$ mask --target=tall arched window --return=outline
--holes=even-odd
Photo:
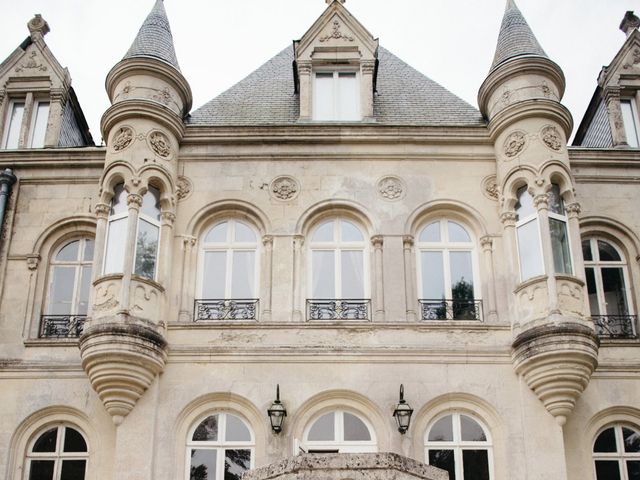
[[[108,220],[108,225],[104,265],[103,269],[105,274],[114,273],[122,273],[124,266],[124,260],[126,244],[128,211],[127,202],[127,192],[124,187],[123,183],[114,186],[114,195],[111,202],[111,207]]]
[[[51,260],[49,272],[49,284],[46,313],[42,316],[39,337],[76,337],[81,334],[87,312],[94,248],[94,240],[85,238],[68,242],[58,249]]]
[[[631,337],[636,335],[635,315],[633,316],[630,302],[629,281],[627,263],[624,256],[615,245],[603,239],[594,237],[582,241],[582,246],[591,314],[594,321],[599,335],[609,337]]]
[[[451,413],[437,419],[428,427],[425,437],[425,453],[426,463],[448,471],[450,480],[492,480],[492,444],[486,430],[479,421],[466,414],[458,413]]]
[[[245,223],[235,219],[231,219],[217,223],[207,231],[201,243],[200,260],[201,271],[200,275],[199,298],[196,302],[196,320],[257,319],[257,289],[259,272],[257,267],[258,249],[258,238],[255,230]]]
[[[454,220],[441,219],[428,224],[419,232],[417,245],[418,257],[418,271],[421,309],[421,319],[428,320],[462,319],[473,320],[480,320],[482,316],[479,290],[476,279],[475,245],[466,229]]]
[[[368,292],[368,262],[366,256],[366,244],[362,230],[351,221],[343,218],[333,218],[319,224],[312,232],[310,242],[310,298],[308,302],[307,318],[312,320],[333,319],[370,319]]]
[[[637,427],[626,425],[614,425],[605,429],[596,437],[593,448],[594,467],[596,480],[635,480],[640,479],[640,432]]]
[[[377,442],[373,430],[366,421],[357,414],[341,410],[336,410],[321,415],[315,418],[305,430],[303,437],[303,450],[309,453],[320,452],[350,453],[365,452],[377,452]]]
[[[517,203],[515,207],[516,213],[516,225],[521,281],[524,281],[532,277],[544,274],[544,268],[537,209],[534,205],[532,196],[530,194],[526,185],[517,190]]]
[[[186,457],[189,461],[186,466],[185,479],[190,480],[240,480],[243,473],[253,467],[255,446],[255,442],[253,433],[245,421],[239,417],[230,413],[219,412],[208,416],[197,423],[190,432],[187,443],[187,453]]]
[[[88,454],[87,442],[83,434],[75,428],[68,425],[52,426],[38,433],[30,445],[26,456],[25,479],[32,480],[64,480],[68,479],[79,480],[84,480],[87,472]]]
[[[560,188],[558,184],[552,184],[550,191],[548,192],[549,204],[549,224],[555,273],[568,274],[572,274],[572,267],[570,245],[568,234],[567,218],[563,199],[560,192]]]

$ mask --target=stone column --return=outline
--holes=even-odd
[[[497,320],[496,294],[495,277],[493,263],[493,239],[488,235],[480,238],[480,242],[483,252],[485,267],[488,276],[487,289],[486,310],[488,313],[488,320],[493,321]]]
[[[161,215],[160,242],[158,256],[158,262],[157,281],[164,286],[166,292],[170,290],[172,249],[172,244],[171,240],[173,237],[172,233],[176,215],[170,211],[162,211]]]
[[[131,192],[127,197],[128,213],[127,234],[127,238],[125,246],[125,253],[123,265],[123,272],[121,297],[121,309],[129,311],[130,296],[131,278],[134,267],[137,231],[139,211],[142,205],[142,196]]]
[[[410,322],[415,322],[417,319],[416,312],[417,296],[415,288],[415,274],[413,249],[414,243],[414,237],[410,235],[405,235],[403,238],[403,253],[404,259],[405,281],[406,320]]]
[[[34,102],[34,98],[33,93],[29,92],[26,95],[23,115],[18,143],[18,148],[27,148],[29,143],[29,139],[31,130],[31,120],[33,109]]]
[[[383,280],[384,276],[383,265],[383,235],[372,236],[371,241],[374,251],[374,266],[373,270],[374,286],[375,287],[373,300],[374,316],[375,321],[383,322],[385,317],[384,300],[384,284]]]
[[[311,62],[301,61],[298,64],[299,97],[300,109],[300,120],[310,120],[312,111],[312,90],[311,79],[312,67]]]
[[[589,302],[589,298],[586,285],[586,278],[582,248],[582,241],[580,233],[579,215],[581,211],[581,207],[579,203],[575,202],[565,206],[568,218],[568,226],[573,264],[573,274],[585,283],[584,292],[584,314],[588,316],[591,308]]]
[[[516,286],[520,283],[520,275],[519,262],[517,248],[517,243],[516,224],[517,214],[513,211],[505,211],[500,216],[500,220],[503,226],[504,237],[503,242],[505,250],[507,262],[505,272],[506,284],[512,288]],[[519,317],[516,311],[514,295],[508,294],[507,299],[508,305],[512,322]]]
[[[263,267],[261,277],[262,295],[263,307],[262,305],[260,319],[265,322],[271,320],[272,310],[272,276],[273,254],[273,236],[269,235],[264,235],[262,239],[264,249],[262,257],[263,257],[262,263]]]
[[[192,277],[196,277],[193,268],[193,251],[197,241],[195,237],[187,235],[182,236],[182,244],[183,258],[181,276],[180,306],[179,319],[180,322],[187,322],[191,320],[193,309],[193,289],[191,288],[192,282]]]
[[[373,76],[375,68],[375,60],[367,60],[361,62],[361,73],[362,77],[361,86],[361,108],[362,118],[365,120],[371,120],[374,118],[373,105]]]
[[[292,298],[293,307],[292,318],[293,321],[303,321],[304,315],[301,309],[301,301],[302,293],[301,289],[302,279],[302,249],[304,242],[304,237],[301,235],[294,235],[292,240],[293,242],[293,275]]]

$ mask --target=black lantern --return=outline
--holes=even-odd
[[[401,434],[405,434],[409,429],[411,417],[413,410],[407,403],[404,399],[404,388],[401,383],[399,397],[399,402],[394,410],[393,415],[395,418],[398,426],[398,430]]]
[[[284,421],[284,417],[286,417],[287,413],[285,408],[280,401],[279,386],[278,383],[276,391],[276,400],[272,403],[271,407],[267,411],[273,432],[277,434],[281,432]]]

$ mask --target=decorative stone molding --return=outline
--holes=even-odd
[[[28,269],[34,271],[32,270],[36,270],[39,264],[41,257],[38,253],[34,253],[26,255],[26,260]]]
[[[509,160],[515,157],[523,151],[526,145],[526,136],[524,132],[518,131],[514,131],[506,137],[503,147],[504,154]]]
[[[496,175],[489,175],[483,179],[482,184],[482,193],[488,198],[495,201],[498,201],[500,193],[500,190],[497,184],[497,180]]]
[[[110,211],[110,205],[105,203],[97,203],[94,208],[95,213],[96,217],[106,219],[108,218]]]
[[[379,194],[383,199],[393,201],[402,198],[405,190],[405,186],[403,181],[399,177],[393,176],[385,176],[378,181],[377,185],[377,189]]]
[[[334,19],[333,23],[332,32],[324,36],[319,39],[320,42],[325,42],[332,39],[343,39],[350,42],[354,42],[354,37],[344,34],[340,31],[341,25],[338,19]]]
[[[623,69],[628,69],[633,68],[637,65],[640,64],[640,48],[636,47],[631,54],[631,58],[629,62],[628,62],[623,65]]]
[[[120,290],[118,281],[107,279],[104,280],[100,279],[95,284],[95,296],[92,308],[94,314],[104,313],[117,310],[115,309],[119,306],[118,295]]]
[[[188,177],[184,176],[178,176],[176,190],[176,196],[179,201],[183,200],[189,196],[193,189],[193,186],[191,181]]]
[[[142,207],[143,199],[141,195],[133,193],[131,193],[127,195],[127,203],[128,207],[133,207],[138,209]]]
[[[167,105],[173,101],[173,98],[169,89],[165,87],[161,90],[156,89],[155,91],[156,93],[152,95],[152,99],[153,99],[165,105]]]
[[[288,201],[294,199],[297,195],[300,189],[298,181],[294,178],[290,176],[279,176],[272,180],[269,190],[273,198],[283,201]]]
[[[184,235],[182,236],[183,246],[186,249],[191,248],[195,246],[197,242],[197,238],[192,236]]]
[[[165,212],[161,212],[161,221],[162,225],[171,226],[174,224],[176,217],[175,213],[168,211],[163,211]]]
[[[154,131],[148,134],[148,142],[150,146],[154,153],[161,157],[165,159],[169,158],[171,154],[171,150],[170,143],[167,137],[161,132],[157,131]]]
[[[492,251],[493,247],[493,238],[490,236],[486,235],[480,238],[480,244],[484,252],[485,251]]]
[[[35,36],[43,37],[50,32],[50,28],[48,24],[40,14],[35,14],[35,16],[28,22],[27,26],[33,40],[35,40]]]
[[[264,235],[262,238],[263,247],[264,246],[270,248],[271,248],[273,244],[274,238],[272,235]]]
[[[48,67],[44,65],[40,59],[39,59],[35,50],[33,50],[26,61],[22,63],[15,67],[15,72],[19,73],[23,72],[27,70],[33,70],[42,72],[46,72],[48,69]]]
[[[546,125],[548,126],[543,127],[540,133],[540,137],[545,145],[552,150],[557,152],[561,150],[563,145],[562,138],[559,132],[556,127],[551,125]]]
[[[371,237],[371,243],[375,250],[376,249],[380,249],[383,247],[384,241],[384,237],[381,235],[376,235]]]
[[[361,63],[361,71],[365,74],[371,74],[374,72],[375,68],[375,61],[369,60],[363,60]]]
[[[406,249],[404,250],[413,248],[414,244],[414,237],[411,235],[404,235],[402,238],[403,244],[403,248]]]
[[[579,323],[556,323],[538,326],[525,331],[516,338],[512,346],[512,357],[516,373],[521,375],[559,425],[564,425],[569,414],[573,411],[576,401],[588,385],[590,378],[598,363],[598,355],[599,341],[593,329]]]
[[[112,139],[112,147],[114,151],[118,152],[123,150],[127,148],[132,142],[134,137],[134,133],[132,129],[127,126],[122,126],[115,134]]]
[[[548,194],[544,193],[543,194],[539,194],[534,196],[533,202],[534,206],[537,210],[544,209],[548,209],[549,205],[549,199]]]
[[[581,206],[578,202],[574,202],[569,204],[565,207],[568,214],[569,218],[578,217],[581,212]]]
[[[517,216],[516,212],[512,211],[507,211],[509,212],[504,212],[500,214],[500,219],[501,223],[505,226],[514,226],[517,220]]]

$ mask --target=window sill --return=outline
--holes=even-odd
[[[26,347],[62,347],[77,346],[79,342],[79,337],[68,338],[64,338],[38,338],[28,339],[23,342]]]

